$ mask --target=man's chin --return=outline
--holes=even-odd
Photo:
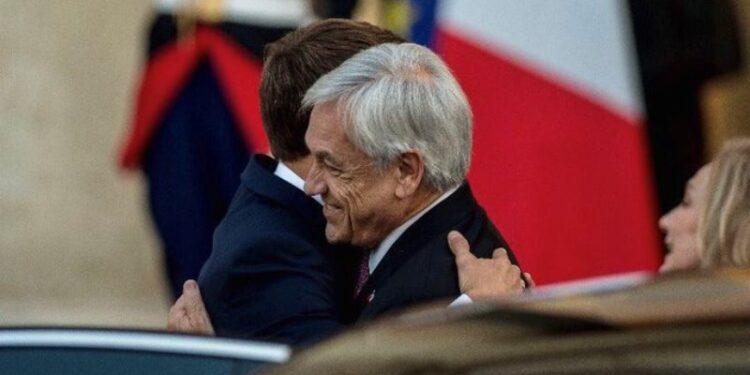
[[[351,240],[351,236],[345,236],[329,224],[326,225],[325,234],[326,239],[330,244],[341,245],[345,245],[350,244]]]

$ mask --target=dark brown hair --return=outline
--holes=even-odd
[[[304,142],[304,137],[308,124],[311,110],[300,111],[302,98],[306,92],[318,78],[334,69],[354,54],[373,46],[385,43],[400,43],[406,40],[389,31],[367,23],[341,19],[331,19],[317,22],[288,34],[279,40],[268,45],[265,50],[265,59],[260,90],[261,111],[265,129],[273,155],[282,161],[295,161],[310,154]]]

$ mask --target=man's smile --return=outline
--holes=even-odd
[[[326,218],[329,219],[333,217],[337,216],[341,213],[342,209],[343,208],[331,204],[326,202],[323,206],[323,213]]]

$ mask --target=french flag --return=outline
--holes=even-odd
[[[661,250],[656,220],[657,211],[645,129],[634,42],[626,2],[614,0],[448,0],[437,3],[433,47],[443,56],[467,94],[474,112],[474,149],[469,179],[479,200],[512,245],[524,269],[531,272],[539,284],[634,271],[654,271],[660,262]]]

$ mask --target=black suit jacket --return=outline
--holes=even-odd
[[[470,244],[472,253],[479,257],[490,258],[494,249],[502,246],[507,250],[511,263],[518,264],[508,245],[494,226],[488,219],[486,213],[475,201],[468,184],[464,184],[455,192],[429,211],[404,232],[393,245],[369,278],[356,302],[355,313],[359,313],[359,321],[367,320],[387,312],[392,312],[405,307],[437,299],[454,298],[460,295],[457,272],[454,257],[448,246],[447,235],[450,230],[457,230],[465,236]]]
[[[357,256],[351,249],[329,246],[325,239],[324,232],[325,222],[320,205],[297,188],[274,175],[276,161],[264,156],[255,156],[248,165],[242,176],[242,182],[224,219],[215,232],[213,252],[200,273],[199,283],[206,307],[218,336],[271,340],[293,345],[307,344],[329,336],[341,329],[351,313],[354,266],[351,261]]]

